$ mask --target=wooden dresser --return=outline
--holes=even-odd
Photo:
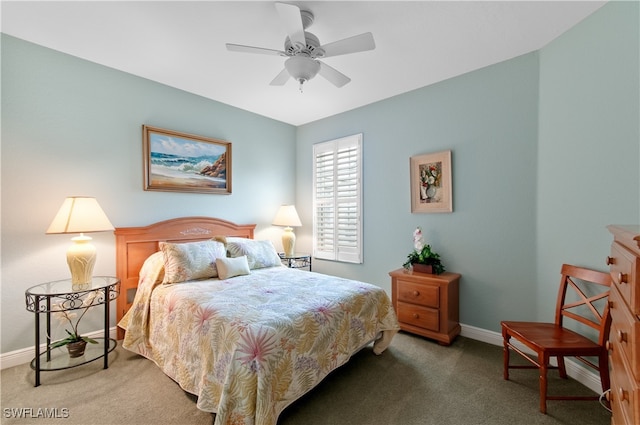
[[[609,340],[607,346],[609,352],[611,379],[611,390],[608,397],[612,407],[612,424],[627,424],[631,425],[640,424],[640,353],[638,345],[640,341],[640,226],[617,226],[613,225],[607,227],[614,237],[610,255],[607,259],[613,281],[609,299],[611,311],[612,321]]]
[[[437,340],[441,345],[449,345],[460,332],[459,315],[459,274],[446,272],[439,275],[419,273],[402,268],[389,273],[392,279],[392,301],[402,330]]]

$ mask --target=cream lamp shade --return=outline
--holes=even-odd
[[[96,248],[89,242],[93,239],[83,233],[98,232],[114,230],[113,226],[94,197],[67,197],[63,203],[46,232],[46,234],[68,234],[79,233],[80,235],[72,238],[73,243],[67,251],[67,262],[71,273],[73,289],[84,289],[90,286],[96,258]]]
[[[294,205],[281,205],[272,224],[275,226],[285,226],[284,232],[282,236],[282,242],[285,256],[290,257],[294,256],[295,248],[295,242],[296,238],[294,233],[292,227],[298,227],[302,225]]]

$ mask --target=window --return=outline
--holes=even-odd
[[[314,144],[313,149],[313,253],[316,258],[362,264],[362,133],[340,139]]]

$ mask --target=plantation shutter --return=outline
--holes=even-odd
[[[314,242],[314,257],[323,259],[357,263],[362,263],[362,188],[361,184],[362,168],[362,133],[335,140],[316,144],[313,148],[314,162],[313,166],[314,210],[313,222]]]

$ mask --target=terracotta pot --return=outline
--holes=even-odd
[[[414,272],[429,274],[433,274],[433,266],[431,265],[421,264],[419,263],[415,263],[411,265]]]
[[[72,358],[80,357],[84,355],[87,342],[83,340],[79,340],[81,341],[74,342],[67,344],[67,348],[69,353],[69,356]]]

